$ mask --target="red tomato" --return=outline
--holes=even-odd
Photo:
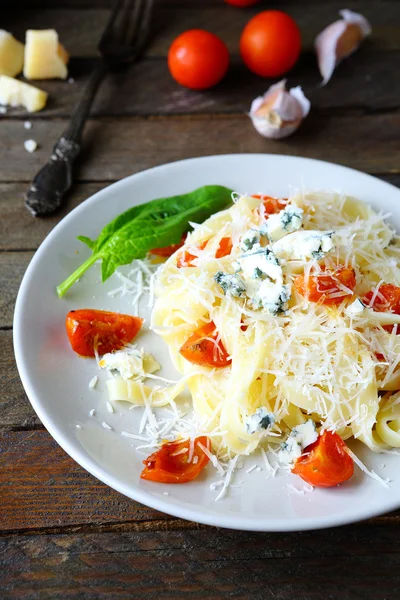
[[[188,251],[185,251],[179,255],[177,261],[177,268],[188,267],[192,267],[196,266],[195,261],[198,257],[192,254]],[[219,245],[214,258],[222,258],[230,254],[232,249],[232,242],[231,238],[225,237],[227,238],[222,238]],[[206,246],[209,240],[208,240],[196,246],[199,250],[203,250]]]
[[[353,293],[356,283],[355,271],[349,267],[341,267],[334,271],[323,270],[319,273],[315,275],[310,275],[306,284],[304,275],[297,276],[294,280],[294,284],[297,291],[304,297],[312,302],[316,302],[320,301],[326,305],[339,305],[345,299],[350,297]],[[341,285],[351,290],[351,294],[341,289]],[[337,293],[342,291],[343,295],[335,297],[330,296]]]
[[[145,466],[141,474],[142,479],[164,483],[183,483],[191,481],[196,478],[208,463],[209,459],[199,445],[200,442],[206,449],[210,449],[210,444],[209,439],[205,436],[200,436],[194,440],[194,451],[193,458],[197,456],[197,462],[188,462],[190,446],[190,440],[166,443],[157,451],[142,462]],[[181,451],[188,450],[185,452]]]
[[[400,288],[392,284],[383,284],[379,287],[378,294],[374,300],[372,307],[376,312],[391,312],[395,314],[400,314]],[[369,305],[375,293],[372,290],[366,294],[363,299],[364,304]],[[387,325],[382,328],[389,332],[392,332],[394,325]],[[378,352],[377,357],[379,360],[383,360],[384,356]],[[398,326],[398,332],[400,335],[400,330]]]
[[[264,196],[256,194],[253,194],[253,197],[263,200],[262,210],[264,214],[260,216],[263,216],[278,213],[287,206],[288,203],[286,198],[280,199],[275,198],[268,196]]]
[[[346,445],[337,433],[325,431],[314,443],[305,448],[304,454],[297,459],[292,472],[298,475],[305,481],[311,485],[319,487],[331,487],[350,479],[354,471],[354,464],[352,458],[346,453]]]
[[[209,88],[214,86],[222,80],[228,70],[229,62],[229,52],[224,42],[217,36],[209,32],[199,29],[193,29],[183,33],[175,39],[170,48],[168,54],[168,67],[173,78],[181,85],[193,89],[200,90]]]
[[[282,11],[274,10],[268,10],[260,13],[251,19],[243,30],[240,41],[240,51],[243,61],[250,70],[263,77],[278,77],[289,71],[295,64],[299,58],[301,47],[301,37],[299,29],[292,17]]]
[[[184,243],[188,233],[184,233],[179,244],[172,244],[166,247],[159,248],[155,248],[150,251],[150,253],[155,255],[158,256],[165,257],[169,257],[177,251],[175,250],[177,250],[182,247]]]
[[[392,284],[382,284],[379,288],[378,293],[371,307],[378,312],[392,312],[395,314],[400,314],[400,288]],[[368,307],[372,299],[374,292],[370,290],[363,299],[363,301]]]
[[[225,0],[225,2],[233,6],[240,7],[246,7],[251,6],[257,3],[258,2],[260,2],[260,0]]]
[[[178,254],[177,263],[177,268],[188,267],[193,267],[197,265],[194,262],[198,257],[192,254],[187,250],[186,250]],[[197,246],[198,250],[203,250],[206,246],[208,242],[208,239]]]
[[[66,319],[66,327],[67,333],[72,349],[81,356],[90,357],[95,357],[94,347],[98,346],[98,352],[102,355],[119,349],[134,338],[142,326],[143,320],[139,317],[116,313],[92,309],[81,309],[75,311],[73,310],[68,313]]]
[[[215,255],[215,258],[219,259],[224,257],[230,255],[230,254],[232,250],[232,240],[230,237],[226,237],[221,239],[220,243]]]
[[[231,361],[226,350],[221,341],[217,342],[218,336],[218,332],[214,323],[210,322],[200,328],[191,335],[182,346],[179,351],[184,358],[193,364],[212,367],[225,367],[231,364]]]

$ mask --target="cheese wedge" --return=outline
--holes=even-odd
[[[6,75],[12,77],[16,76],[22,71],[24,59],[24,45],[13,37],[11,33],[0,29],[0,75]]]
[[[68,75],[67,64],[69,56],[63,46],[59,43],[57,31],[50,29],[48,30],[27,30],[26,35],[26,39],[24,63],[24,76],[28,79],[50,79],[55,78],[66,79]]]
[[[21,106],[25,107],[30,112],[35,112],[41,110],[46,105],[48,94],[45,92],[33,86],[16,79],[14,79],[5,75],[0,75],[0,104],[12,106],[12,107]]]

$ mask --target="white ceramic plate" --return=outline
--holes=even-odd
[[[217,526],[249,530],[274,531],[304,530],[344,524],[398,508],[400,504],[399,456],[375,455],[360,444],[353,447],[363,461],[383,477],[392,480],[388,489],[357,470],[351,481],[337,488],[304,493],[304,484],[298,477],[279,471],[275,478],[268,478],[260,456],[251,457],[242,469],[236,472],[232,483],[239,487],[231,487],[223,501],[214,501],[218,491],[210,490],[210,484],[220,478],[210,464],[196,481],[183,485],[163,485],[140,480],[141,461],[147,454],[140,454],[133,448],[133,440],[120,436],[121,430],[137,432],[142,409],[129,410],[125,405],[112,414],[107,411],[105,383],[103,373],[95,390],[89,390],[88,383],[99,372],[94,360],[80,358],[71,351],[64,329],[65,314],[71,309],[91,307],[126,312],[132,311],[131,298],[112,298],[106,293],[118,285],[114,277],[101,286],[99,265],[95,265],[60,301],[54,289],[89,255],[89,250],[75,239],[80,233],[95,239],[102,227],[118,214],[134,204],[189,191],[206,184],[221,184],[242,192],[261,192],[276,196],[286,196],[292,188],[340,190],[353,195],[372,205],[375,209],[391,212],[394,225],[400,231],[400,190],[368,175],[336,165],[303,158],[272,155],[229,155],[193,159],[161,166],[127,178],[99,192],[72,211],[50,234],[34,256],[21,285],[15,311],[14,345],[18,368],[24,387],[37,414],[51,434],[68,454],[93,475],[118,491],[144,504],[179,517]],[[164,373],[175,379],[164,343],[154,334],[144,331],[137,340],[164,365]],[[103,420],[113,427],[113,432],[100,427]],[[263,469],[245,472],[253,464]],[[96,416],[88,417],[91,408],[96,408]]]

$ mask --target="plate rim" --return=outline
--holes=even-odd
[[[300,162],[315,163],[316,167],[321,164],[378,181],[382,186],[386,186],[400,195],[400,189],[394,185],[362,171],[339,164],[312,158],[291,155],[254,153],[234,153],[203,156],[174,161],[149,168],[121,179],[106,186],[83,201],[64,216],[60,221],[46,236],[36,251],[27,268],[20,284],[15,305],[13,324],[13,338],[14,352],[19,376],[30,403],[42,423],[53,438],[72,459],[93,476],[113,489],[127,497],[154,509],[179,518],[207,525],[245,531],[282,532],[315,530],[344,525],[374,517],[400,508],[400,498],[384,503],[378,508],[351,511],[344,517],[337,516],[295,519],[263,518],[259,524],[256,519],[251,520],[246,516],[229,515],[219,514],[217,519],[209,513],[201,513],[201,507],[194,508],[176,504],[142,490],[138,487],[132,488],[122,483],[101,466],[90,456],[82,456],[81,452],[72,446],[64,432],[52,423],[51,417],[41,405],[40,397],[35,392],[33,383],[25,370],[25,365],[21,354],[22,336],[21,316],[25,294],[29,287],[34,270],[41,257],[66,222],[86,207],[101,201],[102,196],[107,196],[111,190],[115,191],[135,180],[145,177],[156,171],[160,172],[173,166],[182,166],[203,161],[215,160],[260,158]]]

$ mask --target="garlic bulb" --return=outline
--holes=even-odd
[[[365,37],[371,33],[372,29],[367,19],[360,14],[345,9],[340,11],[341,19],[326,27],[317,37],[315,41],[315,45],[320,73],[323,78],[322,85],[325,85],[330,79],[337,65],[345,58],[355,52]]]
[[[253,100],[249,115],[256,130],[263,136],[268,138],[277,139],[286,137],[292,134],[300,125],[304,117],[309,113],[310,107],[310,102],[304,95],[300,86],[286,91],[286,81],[285,79],[270,87],[264,95]]]

